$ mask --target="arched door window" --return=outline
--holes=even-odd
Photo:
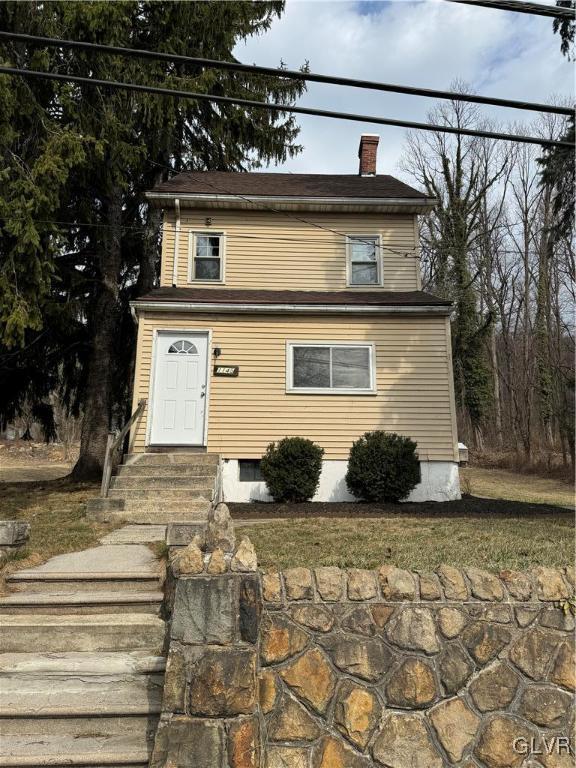
[[[197,355],[198,353],[196,346],[188,340],[178,340],[173,343],[168,350],[168,353],[173,354],[184,354]]]

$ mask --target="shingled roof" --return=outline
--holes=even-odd
[[[358,175],[307,174],[242,172],[193,171],[181,173],[155,187],[150,194],[188,194],[212,196],[217,195],[230,195],[283,197],[381,199],[427,200],[434,199],[389,175],[362,176]]]
[[[216,288],[160,287],[138,298],[137,302],[204,304],[243,305],[284,305],[313,307],[316,305],[331,306],[418,307],[451,307],[451,302],[422,291],[320,291],[237,289]]]

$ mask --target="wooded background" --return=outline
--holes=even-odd
[[[410,133],[401,166],[411,179],[440,201],[435,212],[421,221],[423,287],[454,301],[452,338],[460,439],[480,453],[507,451],[526,465],[543,462],[551,468],[558,453],[564,466],[574,462],[574,337],[575,263],[573,221],[574,191],[573,151],[545,153],[537,146],[441,134]],[[430,122],[462,127],[495,129],[481,117],[477,106],[455,101],[437,107],[430,113]],[[507,126],[542,138],[557,139],[566,136],[574,142],[574,123],[554,115],[540,115],[529,126]],[[455,83],[452,90],[466,91],[465,84]]]

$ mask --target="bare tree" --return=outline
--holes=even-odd
[[[541,170],[539,147],[507,144],[475,138],[450,137],[438,132],[423,136],[409,133],[401,167],[410,178],[439,200],[435,211],[420,222],[423,283],[427,289],[454,300],[453,352],[460,435],[477,447],[512,453],[531,465],[544,459],[551,467],[555,454],[574,464],[573,406],[574,394],[574,333],[572,316],[575,299],[576,258],[572,233],[558,226],[554,184]],[[458,127],[485,127],[476,107],[455,102],[437,107],[430,115],[432,121]],[[512,126],[513,132],[527,132],[547,138],[558,138],[566,133],[566,121],[558,116],[541,115],[531,126]],[[464,90],[466,86],[456,83],[453,89]]]
[[[407,148],[401,164],[404,171],[439,201],[435,211],[423,227],[424,256],[431,258],[426,281],[438,294],[453,299],[455,310],[452,330],[453,342],[455,385],[462,433],[470,435],[477,447],[481,447],[483,440],[482,429],[493,395],[486,342],[494,318],[491,306],[482,308],[480,304],[479,279],[480,273],[470,256],[478,247],[482,234],[482,216],[488,194],[506,175],[509,162],[508,156],[498,156],[494,143],[480,138],[434,132],[424,136],[413,133],[408,134]],[[434,108],[429,116],[430,122],[461,128],[481,127],[477,106],[455,101]],[[463,84],[455,83],[452,90],[459,91],[470,90]]]

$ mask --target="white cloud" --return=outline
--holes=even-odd
[[[288,0],[285,12],[267,33],[238,46],[235,52],[241,61],[276,66],[282,59],[288,68],[297,68],[309,59],[311,71],[437,89],[447,89],[455,78],[465,81],[473,90],[486,95],[547,102],[553,94],[573,96],[572,66],[560,53],[558,35],[553,35],[551,19],[450,3],[441,0],[384,2],[311,2],[307,0]],[[356,173],[358,137],[364,132],[378,132],[381,136],[378,172],[396,174],[405,136],[404,129],[312,117],[298,116],[304,153],[282,165],[282,170],[297,172]],[[427,112],[435,102],[431,99],[311,83],[299,103],[303,105],[401,119],[425,121]],[[535,115],[529,112],[489,108],[482,108],[484,113],[505,123],[515,121],[529,122]]]

